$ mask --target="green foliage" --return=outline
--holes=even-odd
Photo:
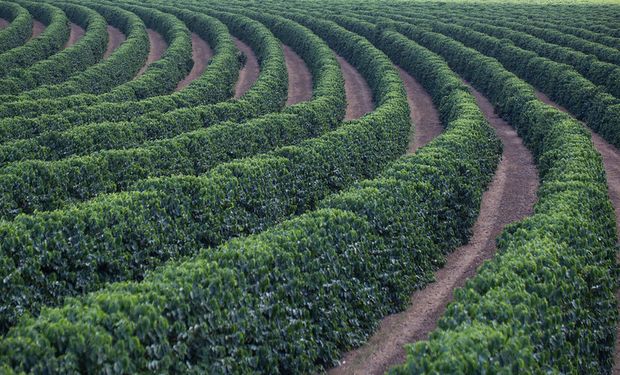
[[[5,52],[22,44],[30,37],[32,30],[32,17],[27,9],[15,3],[2,2],[0,5],[0,17],[6,20],[10,25],[3,29],[0,33],[0,54]]]

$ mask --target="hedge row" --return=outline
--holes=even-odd
[[[532,88],[503,68],[499,62],[440,34],[424,31],[414,26],[397,25],[398,30],[446,58],[450,65],[486,95],[497,107],[502,116],[509,119],[534,155],[542,179],[534,216],[506,228],[498,242],[498,255],[482,267],[477,275],[455,294],[455,302],[449,305],[437,331],[428,340],[409,347],[408,363],[392,373],[470,373],[474,372],[549,373],[605,373],[611,370],[617,313],[614,292],[616,281],[614,246],[616,242],[614,213],[608,197],[603,165],[584,128],[569,116],[537,100]]]
[[[5,78],[0,80],[0,95],[15,94],[41,85],[61,82],[77,72],[82,71],[100,60],[107,46],[108,38],[106,20],[96,12],[88,8],[64,3],[55,4],[67,15],[70,21],[85,29],[85,34],[76,44],[57,53],[45,60],[40,61],[25,69],[17,69],[9,72]]]
[[[304,28],[278,18],[262,17],[262,21],[272,28],[276,35],[296,49],[307,61],[316,83],[314,100],[287,108],[280,114],[269,115],[240,124],[230,121],[204,128],[205,124],[198,116],[192,117],[188,114],[185,122],[174,112],[169,116],[171,120],[160,125],[164,135],[182,134],[169,139],[146,143],[138,148],[106,151],[87,156],[67,159],[56,162],[27,161],[10,165],[2,170],[0,185],[5,193],[0,204],[0,216],[6,218],[12,217],[19,213],[60,208],[70,202],[86,200],[99,194],[126,190],[133,182],[150,177],[180,174],[198,175],[223,162],[268,151],[280,146],[297,143],[304,139],[322,134],[339,123],[344,114],[345,102],[343,85],[339,66],[326,45]],[[272,37],[268,41],[273,48],[265,49],[272,55],[281,58],[281,44]],[[111,142],[101,142],[100,136],[82,134],[76,137],[87,139],[95,146],[101,147]],[[110,138],[121,139],[123,126],[135,126],[121,123],[118,131],[110,132]],[[16,154],[27,141],[15,143]],[[63,148],[59,145],[49,146],[50,152]],[[285,69],[283,62],[279,62],[273,66]],[[151,126],[148,134],[152,134],[155,127]],[[267,66],[266,73],[274,71]],[[255,31],[253,35],[262,35]],[[264,96],[271,95],[264,91]],[[2,149],[7,150],[6,144]]]
[[[147,275],[143,281],[111,284],[102,291],[67,301],[62,308],[44,310],[38,319],[23,319],[0,343],[0,360],[5,371],[65,371],[133,373],[165,372],[174,373],[312,373],[332,364],[343,350],[359,344],[374,328],[381,317],[404,306],[412,288],[428,282],[443,253],[467,237],[468,229],[475,217],[483,190],[498,163],[500,146],[468,91],[441,60],[419,47],[385,36],[392,43],[386,48],[402,58],[402,64],[431,90],[444,117],[449,120],[447,133],[420,150],[420,154],[400,159],[375,180],[365,182],[322,203],[323,208],[286,222],[261,234],[231,241],[215,249],[207,249],[185,262],[175,262]],[[59,342],[83,342],[89,337],[87,350],[80,351]],[[307,19],[317,26],[324,22]]]
[[[18,68],[23,68],[31,65],[40,60],[44,59],[63,48],[64,44],[68,39],[70,31],[68,19],[61,9],[45,3],[19,2],[17,3],[27,9],[33,18],[41,22],[46,25],[46,29],[38,37],[31,40],[23,45],[0,54],[0,77],[4,77],[12,70]]]
[[[136,79],[132,79],[137,71],[144,65],[144,60],[136,64],[132,64],[133,70],[126,74],[126,82],[113,88],[110,92],[101,93],[96,91],[100,86],[96,85],[92,87],[84,86],[80,76],[57,85],[44,86],[24,93],[27,99],[9,103],[3,103],[0,107],[0,116],[7,117],[19,115],[34,116],[53,110],[57,111],[88,103],[135,101],[154,96],[167,94],[174,90],[178,82],[185,77],[192,67],[192,50],[189,30],[180,20],[172,15],[158,11],[154,9],[137,6],[122,5],[120,6],[138,15],[150,27],[162,34],[168,45],[167,49],[162,58],[150,65],[146,72]],[[83,92],[101,95],[75,95]],[[104,63],[109,64],[108,58]],[[40,100],[46,98],[54,98],[46,100]]]
[[[29,12],[18,4],[3,2],[0,5],[0,17],[11,23],[9,25],[0,31],[0,54],[11,49],[21,45],[28,40],[32,32],[32,17]]]
[[[75,107],[56,114],[48,114],[33,118],[21,117],[13,117],[0,120],[0,141],[33,137],[45,131],[63,131],[75,126],[106,121],[126,121],[147,114],[168,112],[175,109],[215,103],[222,101],[232,96],[232,88],[238,77],[239,61],[236,48],[225,25],[215,18],[201,14],[180,10],[166,9],[167,12],[172,13],[181,19],[191,31],[198,33],[209,45],[214,50],[214,56],[209,62],[208,68],[202,75],[183,90],[166,96],[157,96],[138,101],[133,101],[117,103],[102,103]]]
[[[220,165],[205,175],[196,177],[171,177],[144,181],[137,186],[135,191],[104,196],[89,202],[53,212],[18,216],[13,222],[0,224],[2,291],[0,298],[5,309],[0,312],[0,327],[5,331],[25,311],[37,311],[41,305],[56,304],[65,296],[79,294],[100,288],[105,282],[126,279],[141,279],[145,271],[169,259],[196,253],[200,247],[216,245],[232,237],[260,231],[280,221],[314,207],[319,199],[356,181],[374,175],[388,162],[404,152],[409,128],[409,112],[402,82],[388,59],[365,40],[327,22],[314,20],[316,29],[330,36],[327,41],[361,70],[369,72],[368,79],[381,101],[376,111],[358,120],[347,123],[336,130],[294,146],[287,146],[270,153]]]
[[[462,14],[448,16],[450,23],[455,23],[461,26],[475,30],[500,39],[505,43],[509,40],[522,49],[530,50],[543,57],[562,63],[570,65],[577,71],[593,83],[603,86],[606,91],[618,98],[620,97],[620,69],[617,65],[601,61],[582,52],[576,51],[569,47],[565,47],[546,42],[539,38],[529,35],[524,32],[512,30],[514,23],[505,21],[491,20],[478,21],[472,17],[468,17]],[[392,18],[413,22],[421,14],[416,14],[413,19],[400,16],[392,16]],[[447,21],[445,15],[433,15],[434,20]],[[423,13],[421,17],[428,18]]]
[[[620,101],[580,75],[570,66],[558,63],[539,56],[533,52],[524,50],[511,44],[505,43],[501,40],[482,33],[455,25],[450,25],[442,23],[430,23],[433,30],[449,36],[472,46],[490,56],[498,59],[504,66],[549,95],[554,101],[570,110],[577,118],[584,121],[596,132],[616,147],[620,147]]]
[[[162,57],[150,65],[143,75],[125,83],[100,96],[101,101],[119,102],[129,100],[138,100],[158,95],[163,95],[173,92],[177,85],[189,72],[193,65],[190,33],[184,23],[174,16],[154,9],[137,6],[129,6],[124,4],[119,6],[136,14],[145,22],[146,26],[160,33],[168,45]],[[58,85],[46,86],[21,94],[20,98],[33,99],[53,98],[82,93],[97,93],[93,88],[83,87],[79,79],[68,81]]]

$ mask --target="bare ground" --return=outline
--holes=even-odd
[[[401,68],[397,67],[406,89],[408,102],[411,112],[411,119],[414,130],[412,133],[407,152],[409,154],[413,153],[419,148],[425,145],[441,133],[443,130],[439,116],[430,96],[419,83],[414,78]]]
[[[0,18],[0,29],[2,29],[6,27],[10,24],[10,22],[4,19]]]
[[[147,29],[150,45],[150,50],[145,65],[141,68],[137,74],[136,78],[142,75],[148,68],[152,63],[160,59],[164,53],[167,48],[167,43],[161,34],[152,29]]]
[[[207,67],[209,61],[213,56],[213,52],[208,43],[195,33],[191,33],[192,47],[192,52],[193,66],[190,72],[183,80],[179,82],[175,91],[179,91],[187,86],[192,82],[202,75],[202,74]]]
[[[505,225],[530,215],[533,211],[538,183],[538,174],[531,155],[515,132],[513,128],[495,114],[491,103],[478,92],[472,89],[478,104],[504,145],[503,155],[493,180],[482,198],[480,214],[473,228],[473,236],[468,244],[460,247],[448,256],[445,266],[436,272],[436,281],[413,293],[411,298],[412,304],[406,311],[386,317],[381,323],[378,330],[363,347],[345,354],[341,366],[330,370],[330,374],[382,374],[392,366],[402,363],[406,357],[403,345],[425,339],[436,326],[446,307],[453,297],[453,290],[464,285],[465,281],[476,273],[478,267],[486,260],[492,257],[496,250],[495,239]]]
[[[286,105],[290,106],[311,99],[313,93],[312,76],[307,66],[301,57],[294,52],[289,46],[282,44],[286,64],[288,73],[288,96]]]
[[[249,46],[237,38],[233,37],[234,42],[237,47],[246,57],[246,63],[242,69],[240,70],[238,80],[235,86],[235,93],[234,98],[237,99],[244,95],[257,80],[260,72],[259,64],[255,54]]]
[[[353,120],[361,117],[365,114],[374,110],[374,106],[372,93],[366,81],[357,70],[342,57],[336,54],[336,57],[341,67],[344,78],[347,103],[345,118],[345,120]]]
[[[70,33],[69,38],[65,44],[63,48],[67,48],[73,45],[85,34],[85,30],[83,28],[76,24],[72,23],[70,23]]]
[[[591,133],[593,145],[602,156],[603,164],[606,173],[609,197],[614,207],[616,219],[616,227],[617,233],[620,233],[620,152],[617,148],[610,144],[597,134],[587,128]],[[613,374],[620,374],[620,324],[616,331],[616,338]],[[537,97],[543,102],[556,108],[564,112],[569,113],[567,109],[557,104],[541,92],[536,92]],[[616,299],[620,302],[620,288],[616,293]],[[620,303],[618,305],[620,313]]]
[[[37,20],[33,20],[33,30],[30,39],[34,38],[38,36],[44,31],[46,27],[44,24]]]
[[[108,44],[106,51],[104,52],[103,59],[107,58],[126,40],[126,36],[117,28],[108,24],[107,28],[108,36],[109,37]]]

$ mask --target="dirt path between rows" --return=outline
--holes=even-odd
[[[0,18],[0,29],[2,29],[6,27],[10,24],[10,22],[2,18]]]
[[[234,98],[237,99],[244,95],[256,81],[259,77],[260,69],[257,58],[252,49],[246,44],[234,36],[233,40],[236,46],[246,57],[246,63],[239,72],[238,80],[235,86],[235,93]]]
[[[606,175],[608,188],[608,193],[611,201],[614,207],[616,219],[616,227],[617,233],[620,233],[620,151],[586,126],[592,137],[593,144],[597,151],[601,154]],[[616,338],[613,374],[620,374],[620,324],[616,332]],[[552,106],[561,111],[570,114],[567,109],[557,104],[540,91],[535,93],[539,99],[545,103]],[[620,289],[616,293],[616,299],[620,302]],[[620,303],[619,304],[619,313],[620,311]]]
[[[419,82],[400,67],[397,67],[400,76],[405,86],[407,98],[411,113],[411,119],[414,130],[412,132],[408,147],[407,154],[412,154],[419,148],[425,145],[440,134],[443,130],[439,116],[430,96],[425,90]]]
[[[142,75],[148,68],[152,63],[160,59],[164,53],[167,48],[167,43],[161,34],[152,29],[147,29],[150,45],[150,51],[144,66],[140,69],[136,76],[136,78]]]
[[[288,106],[296,104],[300,102],[307,101],[312,98],[313,90],[312,76],[307,66],[301,57],[294,52],[289,46],[282,44],[286,64],[288,73],[288,96],[286,104]]]
[[[335,55],[341,67],[344,78],[347,103],[345,118],[345,120],[353,120],[361,117],[365,114],[374,110],[374,106],[372,93],[366,81],[357,70],[342,57],[337,54]]]
[[[76,24],[72,23],[70,23],[70,33],[69,38],[65,44],[63,48],[67,48],[73,45],[85,34],[85,30],[83,28]]]
[[[402,363],[406,357],[403,345],[425,339],[436,326],[448,303],[452,300],[454,288],[463,286],[466,280],[475,274],[477,269],[483,261],[492,257],[496,251],[495,240],[505,225],[532,214],[538,185],[538,174],[531,155],[515,132],[513,128],[495,114],[492,104],[478,92],[472,89],[478,104],[502,141],[504,148],[502,158],[494,177],[482,199],[480,214],[473,228],[473,236],[468,244],[460,247],[447,256],[446,265],[436,272],[436,281],[417,291],[411,297],[412,305],[403,312],[386,317],[381,323],[378,330],[363,347],[348,353],[343,358],[343,365],[331,370],[329,374],[382,374],[392,366]]]
[[[103,59],[107,58],[126,40],[126,36],[117,28],[108,24],[107,29],[109,41],[108,39],[108,45],[106,51],[104,52]]]
[[[30,38],[31,39],[38,37],[45,29],[46,27],[44,24],[37,20],[33,20],[33,29],[32,34]]]
[[[213,52],[208,43],[195,33],[191,33],[193,67],[189,73],[183,80],[179,82],[175,91],[179,91],[187,86],[199,77],[200,77],[207,67],[209,61],[213,56]]]

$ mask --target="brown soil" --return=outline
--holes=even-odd
[[[313,89],[312,76],[307,66],[301,57],[294,52],[289,46],[283,44],[282,46],[288,73],[288,96],[286,105],[292,105],[312,99]]]
[[[255,54],[249,46],[237,38],[233,37],[234,42],[236,46],[246,57],[246,63],[239,72],[239,76],[235,88],[235,93],[234,98],[237,99],[244,95],[257,80],[260,72],[259,64]]]
[[[453,290],[464,285],[465,281],[476,273],[477,269],[483,261],[492,257],[496,251],[495,239],[505,225],[530,215],[533,211],[538,183],[538,174],[531,155],[513,129],[504,121],[495,115],[492,104],[478,92],[472,89],[478,104],[502,141],[504,150],[500,164],[488,189],[483,195],[480,214],[473,228],[473,236],[468,244],[457,249],[448,256],[445,266],[436,272],[436,281],[417,291],[411,297],[412,304],[406,311],[386,317],[381,323],[378,330],[363,347],[348,353],[343,358],[343,365],[331,370],[330,374],[382,374],[391,367],[405,361],[404,345],[410,343],[425,339],[432,330],[436,328],[438,320],[453,297]]]
[[[109,37],[107,49],[104,53],[103,58],[106,59],[126,40],[126,36],[117,28],[108,24],[107,28],[108,36]]]
[[[201,75],[207,67],[209,61],[213,56],[213,52],[208,43],[195,33],[191,33],[192,47],[192,53],[193,65],[192,69],[186,77],[181,81],[179,83],[175,91],[179,91],[187,86]]]
[[[42,23],[40,21],[34,20],[33,21],[33,30],[30,39],[34,38],[38,36],[45,30],[46,26]]]
[[[150,50],[145,65],[141,68],[137,74],[136,78],[142,75],[148,68],[152,63],[160,59],[164,53],[167,48],[167,43],[161,34],[152,29],[147,29],[150,45]]]
[[[4,19],[0,18],[0,29],[2,29],[6,27],[10,24],[10,22]]]
[[[620,152],[617,148],[610,144],[597,134],[588,129],[591,133],[593,145],[602,156],[603,164],[606,174],[608,189],[608,193],[615,210],[617,233],[620,233]],[[617,328],[613,374],[620,374],[620,324]],[[543,102],[556,108],[569,114],[568,110],[554,102],[544,94],[540,92],[536,92],[537,97]],[[620,289],[616,293],[616,299],[620,302]],[[619,304],[619,313],[620,311],[620,303]]]
[[[70,33],[69,38],[65,44],[63,48],[67,48],[73,45],[84,35],[85,31],[84,29],[76,24],[72,23],[70,23]]]
[[[413,153],[419,148],[425,145],[441,133],[443,129],[438,113],[432,101],[431,97],[417,81],[405,71],[401,68],[397,67],[401,78],[403,81],[407,94],[407,98],[411,113],[411,119],[414,130],[412,133],[407,152],[409,154]]]
[[[344,77],[347,102],[345,120],[353,120],[361,117],[365,114],[374,110],[374,106],[372,93],[366,81],[356,69],[343,58],[336,54],[336,57],[340,65]]]

